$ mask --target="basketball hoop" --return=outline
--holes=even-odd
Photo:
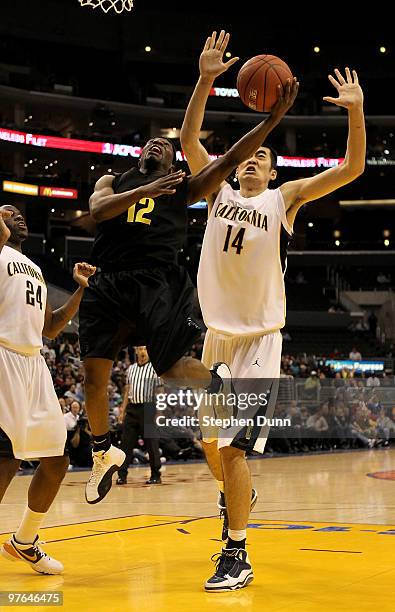
[[[94,9],[99,7],[106,13],[113,9],[116,13],[121,13],[125,10],[130,12],[133,7],[133,0],[78,0],[81,6],[88,6]]]

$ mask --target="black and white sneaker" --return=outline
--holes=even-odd
[[[219,492],[219,495],[217,505],[220,511],[220,517],[223,521],[222,534],[221,539],[225,542],[228,538],[228,531],[229,527],[228,516],[227,512],[226,507],[225,497],[223,492]],[[254,489],[252,489],[251,502],[250,511],[252,511],[257,501],[258,497],[257,491]]]
[[[211,592],[233,591],[247,586],[254,578],[252,569],[246,549],[229,549],[223,548],[221,553],[212,556],[212,560],[216,563],[216,569],[214,575],[205,582],[205,590]]]
[[[218,362],[213,365],[211,371],[218,375],[222,381],[217,395],[222,395],[227,398],[225,402],[220,401],[213,403],[214,414],[216,419],[229,420],[232,416],[236,417],[238,412],[237,397],[232,381],[232,375],[229,366],[223,362]],[[230,425],[222,427],[226,430]]]
[[[93,460],[93,465],[91,474],[86,486],[85,493],[86,501],[90,504],[95,504],[101,501],[108,493],[112,485],[112,476],[124,463],[126,456],[122,450],[112,445],[107,451],[92,452]]]

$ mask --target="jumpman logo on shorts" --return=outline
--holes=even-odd
[[[257,360],[252,364],[252,366],[256,365],[256,366],[260,367],[259,363],[258,362],[259,358],[255,359]]]

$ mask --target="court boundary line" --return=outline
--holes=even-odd
[[[175,515],[158,514],[148,513],[144,513],[140,514],[120,516],[116,516],[104,518],[96,519],[92,519],[75,522],[49,526],[43,527],[40,528],[40,531],[61,527],[65,527],[77,525],[81,525],[90,523],[94,523],[104,521],[131,518],[146,516],[166,516],[170,517]],[[201,518],[217,518],[219,515],[213,515],[215,516],[194,517],[190,520],[199,520]],[[0,535],[6,535],[12,532],[6,531],[4,532],[0,532]],[[181,519],[184,520],[188,520],[190,519]]]
[[[367,522],[359,523],[344,521],[329,521],[282,519],[258,518],[257,520],[278,522],[283,524],[302,523],[300,524],[309,523],[324,524],[347,525],[353,526],[370,525],[380,527],[395,527],[395,524],[371,523]],[[75,522],[49,526],[40,528],[40,531],[64,527],[89,524],[99,522],[130,518],[134,518],[146,516],[159,516],[170,517],[175,515],[145,513],[140,514],[119,516],[97,519],[93,519]],[[185,524],[196,521],[212,518],[219,518],[219,514],[206,516],[186,518],[174,522],[174,524],[178,522]],[[257,514],[270,511],[255,510],[250,513],[253,514]],[[0,532],[0,536],[14,533],[11,531],[6,531],[4,532]],[[162,525],[171,524],[170,522],[162,523]],[[277,511],[289,511],[287,509]],[[293,511],[297,511],[300,509],[294,509]],[[161,526],[159,525],[152,525],[155,526]]]

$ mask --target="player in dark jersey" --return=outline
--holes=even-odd
[[[152,138],[143,148],[138,166],[117,177],[106,175],[99,179],[90,200],[90,212],[98,227],[93,249],[93,258],[98,270],[85,293],[80,309],[80,341],[85,370],[86,405],[93,436],[93,470],[86,487],[87,503],[98,503],[111,488],[112,474],[124,463],[124,452],[111,445],[108,421],[107,384],[112,364],[121,348],[127,345],[146,345],[152,363],[158,375],[165,380],[188,381],[188,385],[206,389],[216,394],[224,385],[223,379],[230,379],[229,367],[220,363],[211,372],[199,360],[183,356],[200,334],[200,329],[191,317],[193,286],[185,269],[177,265],[177,255],[185,240],[187,229],[187,206],[218,189],[221,183],[243,161],[253,153],[292,105],[299,85],[295,79],[289,81],[284,91],[279,87],[279,97],[268,118],[243,137],[224,155],[210,163],[196,175],[185,177],[185,172],[175,170],[175,149],[166,138]]]

